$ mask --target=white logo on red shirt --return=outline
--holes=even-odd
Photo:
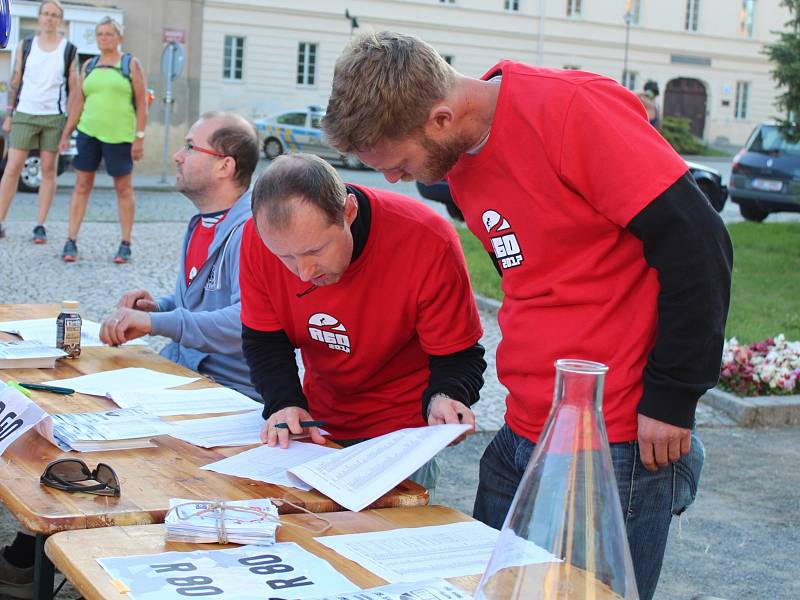
[[[311,338],[326,345],[331,349],[340,351],[349,354],[351,351],[351,344],[349,336],[347,335],[345,326],[339,322],[336,318],[324,313],[316,313],[309,318],[308,325],[308,330]]]
[[[519,266],[523,262],[524,258],[516,235],[512,232],[510,222],[495,210],[486,210],[482,216],[482,221],[489,235],[493,250],[496,258],[502,269],[508,269]]]

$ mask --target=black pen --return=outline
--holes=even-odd
[[[324,421],[313,420],[309,421],[300,421],[300,426],[305,428],[308,427],[321,427],[325,425]],[[286,429],[290,428],[288,424],[284,422],[280,423],[276,423],[274,428]]]
[[[50,392],[51,393],[67,395],[72,394],[76,391],[70,388],[51,386],[43,384],[29,383],[19,383],[20,386],[30,390]]]

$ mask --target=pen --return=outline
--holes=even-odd
[[[24,388],[31,390],[42,391],[49,392],[57,394],[63,394],[65,395],[72,394],[76,391],[74,389],[47,385],[43,384],[27,383],[20,383],[19,385]]]
[[[313,420],[309,421],[300,421],[301,427],[320,427],[325,425],[324,421]],[[288,424],[284,422],[275,424],[275,428],[285,429],[289,428]]]
[[[30,391],[22,387],[18,383],[10,379],[5,383],[9,386],[19,391],[28,398],[32,398]]]

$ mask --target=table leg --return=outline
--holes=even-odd
[[[37,533],[35,542],[34,585],[33,596],[34,600],[52,600],[55,570],[53,564],[45,554],[44,547],[46,536]]]

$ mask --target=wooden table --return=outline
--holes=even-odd
[[[214,544],[193,544],[165,542],[165,530],[163,524],[132,527],[112,527],[99,530],[67,531],[53,535],[47,541],[45,549],[50,559],[87,600],[124,600],[128,596],[119,592],[101,566],[96,562],[95,558],[179,551],[208,550],[231,547]],[[377,531],[408,527],[432,526],[471,520],[471,518],[453,509],[442,506],[425,506],[421,507],[366,510],[358,513],[348,512],[328,513],[324,515],[334,526],[323,535]],[[360,587],[365,588],[386,584],[384,580],[314,540],[318,535],[297,527],[279,527],[277,541],[294,541],[310,552],[328,561],[333,567]],[[320,526],[314,518],[307,515],[294,514],[280,517],[283,522],[300,523],[310,527]],[[472,591],[479,581],[480,573],[473,576],[455,578],[448,580],[464,589]]]
[[[92,453],[64,453],[34,431],[28,431],[5,451],[0,462],[0,499],[25,528],[37,534],[38,555],[43,558],[44,537],[60,531],[120,525],[137,525],[163,522],[171,497],[230,500],[266,497],[284,498],[313,512],[341,511],[342,507],[320,493],[242,479],[199,469],[199,467],[243,451],[242,447],[203,449],[168,436],[155,437],[156,448]],[[194,372],[165,359],[143,345],[118,348],[83,348],[80,359],[59,361],[55,369],[0,369],[0,378],[28,382],[42,382],[126,367],[142,367],[183,376],[198,376]],[[39,478],[47,463],[62,456],[81,457],[91,466],[102,461],[113,467],[120,479],[122,494],[119,498],[64,492],[40,485]],[[77,393],[69,396],[32,391],[33,399],[47,412],[54,413],[108,410],[117,407],[111,400]],[[428,502],[428,491],[414,482],[405,481],[370,506],[375,507],[420,506]],[[0,305],[0,321],[42,318],[58,315],[59,305]],[[47,597],[39,578],[46,577],[52,590],[52,565],[37,565],[36,597]],[[186,387],[207,387],[217,385],[205,379]],[[282,512],[294,511],[289,505],[283,505]]]

